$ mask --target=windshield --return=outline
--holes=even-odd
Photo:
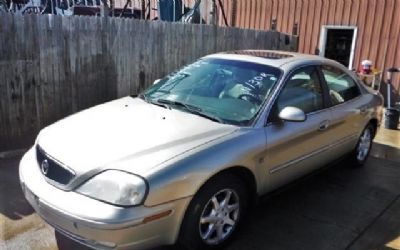
[[[186,66],[180,70],[167,76],[146,90],[140,97],[154,104],[161,105],[167,105],[172,108],[182,109],[211,119],[220,122],[237,125],[248,125],[258,112],[264,100],[268,98],[271,90],[280,77],[281,71],[277,68],[259,64],[247,62],[212,58],[201,59],[192,64]]]

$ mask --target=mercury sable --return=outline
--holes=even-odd
[[[275,51],[235,51],[206,56],[156,82],[137,97],[126,97],[93,107],[61,120],[43,129],[38,136],[34,146],[25,154],[20,163],[20,180],[25,196],[37,213],[60,233],[82,244],[99,249],[147,249],[155,246],[176,244],[187,249],[204,249],[222,247],[232,239],[250,205],[258,197],[313,171],[342,156],[349,156],[349,162],[355,166],[363,166],[369,154],[373,138],[380,123],[383,99],[381,95],[364,86],[354,74],[338,63],[320,57]]]

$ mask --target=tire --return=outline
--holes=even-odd
[[[351,155],[351,160],[353,164],[353,166],[358,167],[360,167],[364,165],[370,153],[374,136],[375,131],[374,127],[370,122],[365,128],[360,136],[355,149],[354,150]]]
[[[185,214],[182,224],[177,244],[182,249],[192,250],[207,249],[213,249],[223,247],[231,241],[237,231],[241,221],[248,206],[248,196],[243,182],[234,175],[227,174],[213,178],[204,185],[193,198]]]

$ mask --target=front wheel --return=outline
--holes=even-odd
[[[360,137],[356,147],[351,157],[353,162],[356,166],[360,166],[364,165],[368,157],[371,150],[374,134],[374,127],[370,124],[369,123],[363,131]]]
[[[203,186],[193,199],[186,212],[182,225],[178,241],[178,245],[185,249],[195,250],[202,249],[209,249],[218,248],[228,243],[234,235],[242,218],[247,205],[246,191],[241,180],[234,176],[229,175],[225,175],[213,179]]]

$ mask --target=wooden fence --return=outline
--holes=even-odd
[[[45,15],[30,15],[22,16],[3,14],[0,17],[0,151],[20,146],[24,143],[30,143],[40,129],[56,120],[83,109],[121,96],[138,93],[155,80],[197,58],[214,52],[238,49],[266,49],[297,50],[297,38],[276,32],[260,31],[202,25],[194,25],[115,18],[85,17],[69,17]]]

